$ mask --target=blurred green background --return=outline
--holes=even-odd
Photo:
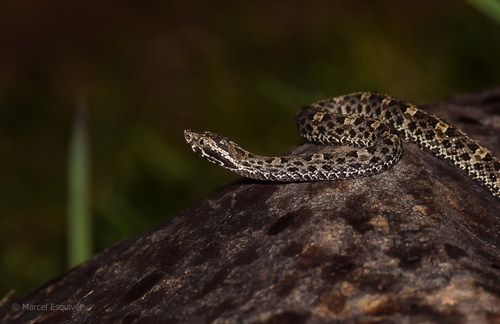
[[[89,202],[88,209],[92,220],[90,246],[94,253],[163,221],[201,199],[210,192],[239,178],[194,155],[183,141],[183,129],[210,130],[230,137],[246,148],[261,154],[277,154],[300,143],[294,124],[294,114],[303,104],[355,91],[379,91],[416,103],[494,87],[500,84],[500,28],[491,9],[482,10],[475,1],[421,0],[376,1],[348,0],[219,1],[191,0],[183,1],[7,0],[0,3],[0,299],[13,288],[19,296],[67,270],[69,187],[70,151],[75,125],[76,107],[86,107],[86,121],[88,164]]]

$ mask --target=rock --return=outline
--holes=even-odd
[[[401,323],[500,323],[500,201],[455,168],[405,141],[403,159],[389,171],[375,176],[346,181],[278,184],[247,180],[227,186],[160,225],[141,234],[118,243],[88,261],[15,301],[8,302],[0,311],[2,323],[55,322],[95,323],[100,322],[146,323]],[[500,89],[420,106],[461,128],[500,156]],[[298,151],[328,150],[332,148],[304,145]]]

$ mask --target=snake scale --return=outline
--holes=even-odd
[[[188,130],[184,132],[185,139],[195,153],[211,162],[245,177],[254,179],[283,182],[318,181],[346,179],[373,175],[387,170],[399,161],[402,154],[402,139],[416,143],[419,147],[448,162],[469,176],[500,200],[500,161],[488,150],[470,138],[463,132],[440,119],[408,103],[380,93],[360,92],[333,98],[306,105],[297,113],[296,120],[299,133],[306,141],[321,145],[342,145],[351,147],[346,151],[335,151],[331,153],[316,153],[268,157],[256,155],[245,150],[229,139],[211,132],[196,132]]]

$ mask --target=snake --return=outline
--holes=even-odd
[[[319,145],[345,146],[345,150],[334,150],[330,152],[285,155],[272,157],[256,155],[244,149],[228,138],[211,132],[184,131],[185,140],[194,152],[209,161],[244,177],[258,180],[282,182],[327,181],[349,179],[374,175],[388,170],[400,160],[403,152],[402,140],[415,143],[417,146],[452,165],[482,186],[496,198],[500,200],[500,160],[489,151],[462,131],[439,118],[418,108],[414,105],[382,93],[368,92],[358,92],[316,102],[302,107],[296,115],[296,122],[299,133],[307,142]]]

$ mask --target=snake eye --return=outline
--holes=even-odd
[[[205,140],[204,139],[200,139],[199,144],[201,145],[205,145]]]

